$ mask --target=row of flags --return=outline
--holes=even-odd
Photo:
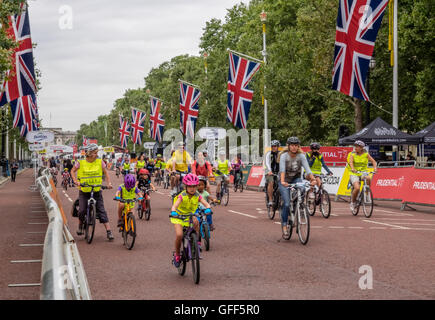
[[[19,127],[21,136],[26,136],[29,131],[34,131],[38,130],[40,125],[36,100],[36,84],[34,67],[32,41],[31,40],[29,17],[26,3],[20,4],[20,13],[9,17],[8,22],[8,28],[6,31],[7,36],[17,42],[18,47],[13,50],[11,58],[13,63],[12,69],[7,71],[6,75],[9,80],[4,80],[0,88],[0,108],[10,102],[13,119],[13,127]]]

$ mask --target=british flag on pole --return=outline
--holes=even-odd
[[[119,115],[120,125],[119,131],[120,135],[120,139],[121,147],[126,148],[128,143],[128,137],[130,134],[128,120],[124,120],[121,115]]]
[[[254,62],[240,56],[232,52],[229,52],[229,69],[227,91],[227,120],[237,127],[245,129],[247,125],[248,118],[253,96],[253,90],[249,89],[248,85],[257,71],[259,70],[261,64],[258,62]]]
[[[187,137],[194,138],[195,127],[198,116],[199,108],[199,101],[201,93],[199,89],[193,85],[183,81],[179,79],[180,83],[180,128],[183,134]]]
[[[10,103],[13,119],[13,127],[20,127],[20,135],[25,137],[29,131],[38,131],[38,116],[37,107],[35,101],[35,96],[29,95],[16,99]]]
[[[161,142],[162,140],[164,127],[165,125],[165,121],[163,115],[160,113],[162,102],[158,99],[154,97],[150,97],[150,134],[151,138],[157,141]]]
[[[9,38],[14,40],[18,43],[18,47],[14,49],[13,53],[11,58],[13,62],[13,68],[7,71],[7,77],[11,78],[9,81],[3,81],[0,88],[0,106],[19,98],[29,95],[35,96],[37,90],[36,87],[33,56],[32,44],[30,32],[30,26],[27,5],[24,3],[21,4],[21,12],[20,14],[9,17],[9,24],[6,32]]]
[[[142,144],[142,136],[144,131],[144,127],[145,123],[146,113],[140,110],[133,108],[131,108],[132,115],[131,128],[131,138],[134,144]]]
[[[370,61],[373,51],[377,34],[381,24],[384,12],[389,0],[340,0],[337,19],[334,59],[332,82],[332,88],[345,94],[356,98],[368,101],[370,100],[365,88],[365,82]]]

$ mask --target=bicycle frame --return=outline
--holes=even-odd
[[[193,219],[194,216],[200,216],[196,213],[190,213],[192,214],[184,215],[176,215],[178,216],[169,215],[170,218],[174,218],[179,219],[183,221],[185,221],[187,216],[189,219],[189,226],[187,227],[183,226],[183,250],[186,254],[186,262],[192,260],[192,251],[190,241],[191,243],[191,234],[196,232],[194,228]],[[187,253],[186,251],[187,248]]]

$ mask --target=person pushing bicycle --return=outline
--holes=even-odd
[[[110,181],[110,177],[104,163],[101,159],[98,159],[98,146],[95,144],[90,144],[86,149],[86,159],[76,161],[71,171],[71,175],[75,184],[79,187],[79,226],[77,232],[78,235],[82,235],[84,230],[84,222],[87,209],[87,203],[90,198],[92,189],[91,187],[82,187],[83,184],[101,185],[103,180],[103,173],[106,178],[108,189],[112,189],[112,185]],[[94,198],[96,201],[96,206],[97,216],[102,224],[103,223],[106,229],[107,237],[111,242],[114,238],[113,234],[111,230],[107,213],[104,207],[104,200],[100,187],[94,188]]]
[[[205,213],[211,213],[210,205],[197,191],[199,180],[197,176],[189,172],[183,179],[183,183],[187,188],[175,197],[171,210],[171,215],[175,217],[179,215],[186,215],[197,212],[196,211],[200,202],[206,209]],[[189,227],[188,217],[185,221],[175,218],[171,218],[170,221],[174,225],[176,237],[175,240],[175,250],[173,258],[173,263],[176,268],[180,267],[181,257],[180,252],[183,236],[183,227]],[[199,234],[199,219],[193,219],[194,228],[197,234]],[[201,244],[198,240],[198,248]]]
[[[371,181],[371,177],[367,174],[368,165],[368,161],[371,161],[374,169],[374,173],[378,172],[377,171],[377,166],[376,162],[370,154],[364,148],[365,144],[362,140],[357,140],[354,144],[355,150],[349,153],[347,158],[349,173],[350,174],[349,181],[353,185],[354,189],[351,196],[350,208],[352,212],[355,208],[355,202],[359,192],[360,188],[360,176],[370,187]]]

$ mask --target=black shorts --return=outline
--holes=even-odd
[[[101,224],[102,223],[108,223],[109,221],[106,210],[105,211],[104,205],[104,201],[102,195],[102,191],[98,191],[100,192],[94,192],[94,198],[96,201],[96,206],[97,216],[99,219]],[[79,194],[79,211],[78,213],[80,221],[84,221],[87,210],[87,201],[89,200],[91,193],[87,193],[83,192],[80,189]]]

